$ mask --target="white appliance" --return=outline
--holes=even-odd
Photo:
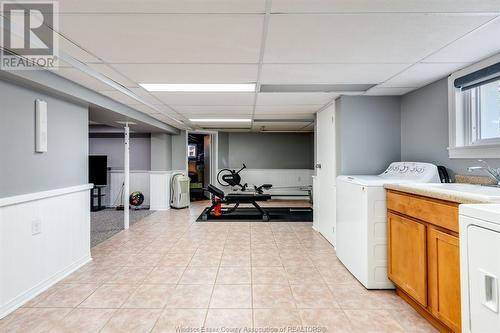
[[[172,176],[171,182],[170,201],[171,207],[176,208],[185,208],[189,206],[190,200],[190,195],[189,190],[190,178],[182,174],[176,174]]]
[[[440,182],[438,170],[434,164],[411,162],[394,162],[380,175],[369,175],[341,176],[337,177],[336,254],[339,259],[354,276],[368,289],[390,289],[394,287],[387,276],[386,193],[383,185],[389,183],[416,182]]]
[[[460,240],[461,292],[462,332],[487,333],[500,332],[499,293],[500,265],[500,204],[475,204],[473,205],[463,205],[459,206]]]

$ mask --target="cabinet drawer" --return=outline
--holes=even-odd
[[[458,233],[458,204],[434,199],[411,195],[393,191],[387,191],[387,208],[391,210],[441,227]]]

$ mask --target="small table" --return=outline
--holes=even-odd
[[[106,187],[108,185],[94,185],[90,192],[90,208],[92,212],[103,210],[105,208],[102,204],[102,200],[101,198],[106,195],[102,193],[102,189]],[[94,198],[97,198],[97,206],[94,205]],[[97,193],[94,191],[97,190]]]

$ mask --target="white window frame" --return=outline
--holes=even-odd
[[[458,78],[494,64],[500,62],[500,54],[496,55],[458,71],[452,74],[448,79],[448,101],[449,123],[449,157],[453,159],[468,158],[500,158],[500,138],[478,140],[478,119],[474,119],[476,114],[470,108],[471,103],[464,103],[464,97],[462,91],[454,86],[454,81]],[[473,131],[471,123],[477,123]]]

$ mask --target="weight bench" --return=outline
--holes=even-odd
[[[269,213],[260,206],[257,202],[263,202],[271,199],[271,195],[267,194],[251,193],[234,193],[226,195],[223,191],[213,185],[209,184],[206,190],[212,194],[212,205],[204,210],[201,216],[202,221],[206,221],[210,218],[215,219],[220,218],[225,215],[235,212],[240,204],[252,204],[258,212],[261,219],[266,222],[270,220]],[[234,204],[234,207],[222,211],[220,216],[216,216],[214,213],[214,209],[221,204]],[[245,219],[245,214],[242,212],[241,219]],[[255,213],[247,216],[255,217]]]

